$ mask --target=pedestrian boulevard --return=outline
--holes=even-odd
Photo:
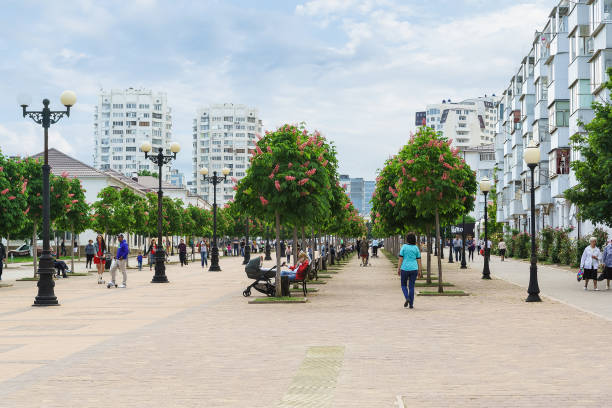
[[[611,321],[546,298],[540,304],[526,304],[524,288],[496,278],[502,270],[494,259],[492,281],[481,281],[479,265],[460,271],[458,263],[445,264],[445,280],[472,294],[467,297],[416,297],[415,310],[404,309],[399,279],[386,258],[372,259],[372,267],[359,267],[356,256],[303,304],[254,305],[241,295],[248,283],[240,258],[222,258],[222,272],[206,272],[197,261],[186,266],[168,265],[169,284],[149,284],[153,272],[130,270],[127,289],[106,289],[92,276],[57,280],[55,290],[61,307],[34,308],[30,306],[36,293],[35,282],[16,282],[13,287],[0,289],[0,407],[69,407],[77,401],[80,407],[409,407],[573,406],[598,407],[609,405],[607,378],[612,357],[606,352],[612,332]],[[592,379],[587,390],[577,390],[581,378]]]

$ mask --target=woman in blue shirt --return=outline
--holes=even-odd
[[[400,248],[398,267],[398,275],[401,276],[401,286],[405,299],[404,307],[408,307],[413,308],[414,296],[414,288],[417,277],[421,277],[421,256],[419,248],[416,245],[416,236],[413,234],[408,234],[407,239],[407,244],[405,244]],[[407,283],[409,287],[407,289]]]

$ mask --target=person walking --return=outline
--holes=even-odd
[[[459,235],[455,235],[457,236],[453,239],[453,248],[455,255],[455,260],[457,261],[461,261],[461,250],[463,243],[463,242]]]
[[[469,235],[467,241],[466,239],[466,243],[468,250],[468,260],[469,260],[473,261],[474,257],[474,253],[476,248],[475,240],[470,236]]]
[[[285,253],[287,260],[287,264],[290,264],[291,250],[291,246],[289,245],[287,245],[286,249],[286,253]]]
[[[2,280],[2,276],[4,264],[4,260],[6,259],[6,251],[5,247],[1,241],[0,239],[0,280]]]
[[[182,267],[187,264],[187,247],[182,238],[178,246],[179,254],[179,259]]]
[[[93,244],[93,240],[89,240],[88,243],[85,248],[86,260],[86,268],[91,268],[92,266],[92,262],[95,255],[95,248]]]
[[[105,283],[103,279],[103,273],[105,268],[106,258],[106,245],[103,236],[99,233],[96,238],[95,244],[93,245],[94,249],[94,254],[93,261],[96,266],[97,271],[98,275],[98,284],[102,284]]]
[[[421,258],[421,254],[416,242],[416,236],[413,234],[409,234],[406,238],[407,243],[402,246],[399,253],[398,264],[398,275],[401,279],[401,286],[405,299],[404,307],[413,308],[414,300],[414,289],[417,277],[421,277],[422,271]]]
[[[501,257],[501,261],[504,262],[505,258],[506,248],[506,244],[504,241],[503,236],[501,239],[500,237],[500,242],[498,243],[498,247],[499,253]]]
[[[150,244],[146,252],[145,251],[145,256],[148,256],[148,260],[149,266],[151,271],[156,261],[155,260],[155,255],[157,251],[156,239],[151,239]]]
[[[203,267],[208,266],[207,259],[208,254],[208,250],[206,241],[203,238],[200,242],[199,247],[200,245],[201,265]]]
[[[367,266],[368,262],[369,251],[369,247],[367,239],[363,237],[360,242],[359,247],[359,255],[360,253],[361,262],[360,266]]]
[[[610,282],[612,279],[612,238],[608,243],[603,252],[602,258],[602,262],[604,265],[604,270],[602,274],[597,280],[607,280],[607,285],[606,290],[610,290]]]
[[[61,255],[62,256],[66,256],[66,252],[65,241],[62,239],[60,247]]]
[[[117,269],[121,270],[123,276],[123,280],[122,284],[118,286],[120,288],[126,288],[127,276],[126,268],[127,262],[127,258],[129,254],[129,248],[127,243],[124,239],[123,233],[118,235],[119,244],[115,258],[115,259],[111,267],[111,280],[106,287],[110,288],[114,286],[117,287],[116,278],[116,273]]]
[[[143,258],[142,251],[138,251],[137,260],[138,266],[138,270],[141,271],[142,269],[143,262]]]
[[[584,271],[583,278],[585,282],[584,286],[584,290],[588,290],[588,284],[589,280],[593,280],[594,286],[594,290],[597,291],[597,272],[599,265],[599,261],[602,256],[601,251],[596,246],[597,241],[596,237],[590,237],[589,241],[590,245],[585,248],[581,257],[580,268]]]

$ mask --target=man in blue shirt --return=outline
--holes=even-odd
[[[408,234],[407,239],[407,243],[402,246],[400,250],[398,262],[398,274],[401,278],[401,286],[405,299],[404,307],[408,307],[413,308],[414,296],[414,289],[417,277],[421,277],[421,254],[416,242],[416,236],[413,234]],[[408,283],[409,288],[406,287]]]
[[[115,259],[111,268],[111,282],[108,283],[107,287],[110,288],[114,286],[117,287],[115,282],[116,272],[118,268],[122,270],[121,271],[123,276],[123,283],[118,287],[122,288],[126,288],[127,275],[126,270],[127,262],[127,258],[129,254],[129,248],[127,243],[124,239],[123,234],[118,234],[119,245]]]

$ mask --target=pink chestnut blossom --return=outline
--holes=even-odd
[[[286,176],[285,175],[285,180],[288,181],[294,181],[295,179],[295,177],[293,176],[288,176],[290,175]]]
[[[10,196],[9,195],[8,200],[12,200],[11,201],[16,199],[16,197],[14,196]]]
[[[390,200],[388,201],[391,206],[395,207],[396,205],[396,203],[392,200]]]
[[[268,204],[268,200],[266,200],[263,196],[259,196],[260,202],[261,200],[262,205],[264,205],[264,206]]]
[[[7,192],[8,194],[9,188],[7,188],[3,190],[0,192],[2,195],[5,195]]]
[[[69,176],[69,173],[65,171],[61,173],[61,177],[66,178]]]
[[[440,154],[439,158],[439,162],[442,163],[444,162],[444,155],[442,154]]]
[[[417,180],[417,178],[413,177],[411,179],[412,182],[416,182]]]
[[[280,183],[277,179],[274,184],[277,191],[280,191],[281,190]]]
[[[273,152],[270,146],[267,146],[267,150],[269,153],[273,153]]]
[[[302,179],[298,182],[298,186],[299,184],[300,186],[306,184],[309,180],[308,178],[304,178]]]

